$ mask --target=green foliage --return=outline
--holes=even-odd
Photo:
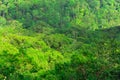
[[[1,0],[0,3],[0,80],[119,80],[120,74],[120,28],[119,24],[120,20],[120,1],[118,0]]]
[[[23,23],[24,27],[30,27],[35,25],[33,24],[37,24],[40,21],[42,21],[54,27],[60,28],[64,28],[65,29],[71,26],[82,27],[93,30],[101,28],[105,28],[113,26],[115,26],[119,25],[119,20],[120,22],[119,15],[120,17],[119,12],[120,12],[119,7],[120,4],[119,3],[117,0],[111,0],[109,1],[105,0],[99,1],[101,0],[92,0],[94,1],[87,0],[81,1],[83,0],[67,0],[61,1],[55,0],[51,1],[47,0],[46,1],[38,0],[33,1],[31,0],[27,1],[22,0],[14,1],[8,0],[6,1],[1,1],[0,14],[1,16],[6,18],[9,19],[15,19]]]
[[[52,48],[57,49],[55,50],[60,50],[72,43],[72,39],[71,39],[67,37],[63,34],[54,34],[46,36],[45,37],[44,39],[47,44]]]
[[[4,17],[0,17],[0,27],[6,24],[7,21],[6,20]]]

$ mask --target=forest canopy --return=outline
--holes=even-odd
[[[120,0],[0,0],[0,80],[119,80],[120,78]]]

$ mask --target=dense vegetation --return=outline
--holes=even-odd
[[[120,0],[0,0],[0,80],[120,80]]]

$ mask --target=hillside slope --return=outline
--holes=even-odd
[[[120,78],[120,20],[120,0],[0,0],[0,80],[119,80]]]

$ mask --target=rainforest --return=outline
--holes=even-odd
[[[0,80],[120,80],[120,0],[0,0]]]

